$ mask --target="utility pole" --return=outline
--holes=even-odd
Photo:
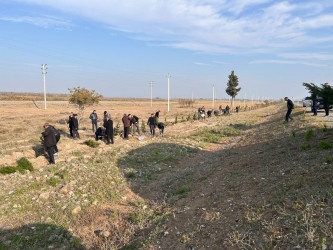
[[[168,77],[168,113],[170,110],[170,80],[171,76],[168,72],[167,79]]]
[[[244,95],[243,103],[244,101],[244,106],[246,106],[246,99],[245,101],[246,97],[246,92]]]
[[[214,110],[215,100],[215,87],[213,83],[213,92],[212,103],[212,107]]]
[[[155,81],[150,81],[149,86],[150,84],[150,94],[151,104],[151,108],[152,106],[152,89],[154,82]]]
[[[49,68],[47,68],[47,64],[42,64],[42,69],[41,67],[43,76],[44,84],[44,102],[45,110],[47,109],[46,98],[46,76],[47,72],[45,71]]]
[[[193,89],[192,90],[192,103],[194,99]]]

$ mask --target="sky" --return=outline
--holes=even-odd
[[[168,73],[170,75],[170,98],[191,98],[193,93],[194,98],[211,98],[214,84],[216,99],[229,98],[225,91],[229,73],[233,70],[238,77],[241,90],[236,98],[259,99],[279,99],[286,96],[296,99],[304,98],[308,94],[301,83],[308,82],[320,84],[333,81],[333,0],[292,0],[288,1],[272,0],[128,0],[124,1],[104,0],[0,0],[0,91],[35,92],[43,92],[43,80],[41,64],[47,64],[46,87],[48,93],[69,93],[67,89],[79,86],[95,90],[106,97],[119,97],[150,98],[150,81],[153,81],[153,98],[167,98]]]

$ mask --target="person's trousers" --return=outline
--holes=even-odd
[[[111,140],[112,145],[114,143],[113,138],[113,134],[106,134],[107,145],[108,143],[109,145]]]
[[[136,130],[140,136],[141,135],[140,130],[139,124],[137,123],[138,124],[133,124],[133,135],[137,134],[136,133]]]
[[[73,136],[73,138],[77,138],[80,139],[80,137],[78,131],[79,130],[74,129],[72,130]]]
[[[128,138],[130,127],[124,127],[124,139],[128,139]]]
[[[291,121],[292,119],[290,115],[292,111],[292,109],[288,109],[285,117],[285,119],[288,123],[289,118]]]
[[[70,137],[73,137],[73,131],[72,127],[69,127],[70,135]]]
[[[55,146],[50,146],[52,147],[47,147],[47,151],[50,159],[49,158],[49,163],[51,164],[55,164],[54,158],[54,154]]]
[[[316,117],[317,114],[317,106],[315,104],[313,107],[313,112]]]
[[[97,129],[97,120],[92,120],[92,130],[94,133]]]
[[[152,135],[155,135],[155,126],[154,125],[150,125],[150,131]]]
[[[324,103],[325,115],[328,116],[329,114],[329,107],[328,103]]]

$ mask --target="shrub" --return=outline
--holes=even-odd
[[[92,140],[88,140],[83,143],[88,146],[93,148],[97,148],[100,144],[101,143]]]
[[[191,115],[188,115],[186,119],[188,121],[192,120],[191,119]]]
[[[4,175],[7,174],[15,173],[17,171],[17,167],[11,166],[8,166],[0,168],[0,173]]]
[[[23,157],[24,158],[19,159],[17,162],[18,166],[17,167],[22,170],[27,170],[32,171],[34,170],[33,166],[29,160]]]
[[[319,141],[319,143],[318,143],[320,148],[325,149],[329,149],[333,147],[333,146],[330,142],[324,141]]]
[[[326,124],[324,124],[323,131],[323,132],[327,132],[328,130],[328,128]]]
[[[177,124],[178,122],[178,116],[176,114],[175,121],[174,123]]]
[[[193,120],[197,120],[197,115],[198,114],[194,113],[193,118]]]
[[[119,134],[120,126],[119,122],[117,122],[117,124],[114,128],[114,135],[118,135]]]
[[[306,140],[309,141],[314,135],[314,131],[311,129],[309,129],[306,133]]]
[[[308,142],[304,144],[299,145],[301,146],[299,147],[304,150],[312,148],[311,147],[311,146],[309,142]]]
[[[146,125],[144,121],[142,120],[141,124],[141,128],[142,132],[146,132],[146,126],[144,125]]]
[[[52,177],[48,179],[47,178],[46,183],[49,185],[55,187],[57,186],[59,180],[57,178],[53,177]]]
[[[292,136],[295,137],[296,137],[296,131],[292,131]]]
[[[325,157],[325,162],[329,164],[330,163],[332,162],[332,158],[328,155],[323,156]]]

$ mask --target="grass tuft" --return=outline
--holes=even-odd
[[[87,140],[83,143],[86,145],[93,148],[97,148],[100,144],[100,143],[93,140]]]

